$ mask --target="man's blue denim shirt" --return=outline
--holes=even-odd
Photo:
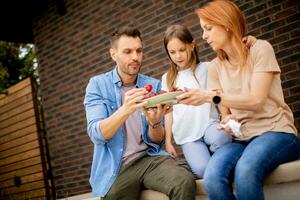
[[[93,157],[90,180],[93,195],[102,197],[106,195],[119,173],[122,163],[122,157],[124,152],[125,142],[125,130],[123,125],[112,138],[108,140],[105,140],[99,128],[99,123],[104,119],[112,115],[121,105],[121,97],[120,90],[122,83],[117,71],[117,67],[113,70],[108,72],[91,78],[87,86],[84,102],[86,112],[88,133],[94,145],[94,150]],[[152,143],[148,135],[148,124],[143,114],[141,117],[142,123],[142,137],[144,141],[148,146],[147,154],[150,156],[162,155],[166,155],[167,153],[161,149],[160,145]],[[161,88],[161,82],[155,79],[141,74],[139,74],[137,78],[136,86],[140,88],[152,83],[153,89],[152,91],[158,93]]]

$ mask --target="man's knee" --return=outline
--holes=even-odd
[[[161,191],[170,197],[170,199],[179,200],[183,199],[190,200],[194,199],[196,194],[196,184],[195,179],[192,173],[189,169],[185,161],[184,160],[180,160],[168,159],[168,165],[164,165],[163,176],[165,180],[163,182],[163,186],[162,184],[158,190],[159,191]],[[166,170],[166,167],[168,167],[168,170]]]
[[[133,176],[129,176],[132,174],[123,173],[122,175],[118,177],[116,181],[115,181],[103,200],[125,199],[138,199],[139,193],[140,193],[141,185],[139,179]]]
[[[195,179],[192,173],[189,171],[185,169],[183,170],[186,172],[182,172],[178,174],[174,175],[174,179],[173,184],[174,182],[174,187],[176,187],[180,189],[192,189],[196,187]]]
[[[180,173],[179,179],[184,183],[192,184],[193,185],[195,181],[195,179],[193,175],[190,171],[185,169],[186,172],[181,174]]]
[[[186,173],[182,173],[175,175],[174,176],[174,181],[173,181],[171,186],[170,187],[170,197],[173,193],[174,196],[179,196],[184,197],[187,199],[193,199],[194,196],[195,198],[196,192],[196,184],[195,179],[192,173],[188,171]]]

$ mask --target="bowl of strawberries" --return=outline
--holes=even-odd
[[[184,92],[183,90],[175,88],[168,91],[161,90],[159,93],[151,92],[152,90],[152,85],[149,84],[145,86],[145,88],[148,92],[148,93],[144,98],[144,100],[148,101],[148,102],[145,107],[147,109],[156,107],[157,104],[166,105],[166,104],[171,105],[178,103],[176,97]]]

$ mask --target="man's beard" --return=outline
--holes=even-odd
[[[131,72],[130,68],[130,64],[128,67],[121,67],[119,64],[118,66],[119,70],[123,73],[130,76],[136,76],[140,71],[141,67],[141,63],[136,63],[139,65],[138,70],[138,71]]]

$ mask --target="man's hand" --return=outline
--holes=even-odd
[[[158,107],[154,108],[151,108],[147,109],[143,108],[142,110],[149,124],[152,125],[159,123],[162,119],[164,115],[172,111],[172,106],[170,105],[165,105],[163,106],[160,104],[155,105]]]
[[[123,125],[130,115],[136,111],[136,109],[144,107],[147,103],[147,101],[142,101],[144,97],[144,95],[148,92],[143,88],[136,89],[136,88],[125,93],[124,98],[124,102],[122,106],[115,112],[110,116],[107,118],[101,121],[99,125],[99,129],[100,129],[105,140],[109,140],[111,138],[116,134],[118,129]]]
[[[152,142],[159,144],[163,141],[165,137],[164,128],[161,123],[161,121],[164,115],[172,111],[172,106],[166,105],[162,106],[161,104],[157,104],[157,108],[145,109],[144,107],[142,110],[150,126],[149,131],[149,136]]]
[[[147,101],[141,101],[143,100],[145,95],[147,92],[148,91],[144,88],[135,88],[125,93],[124,100],[124,102],[121,108],[122,108],[124,112],[128,115],[130,115],[136,111],[136,109],[141,108],[143,108],[147,103]]]

